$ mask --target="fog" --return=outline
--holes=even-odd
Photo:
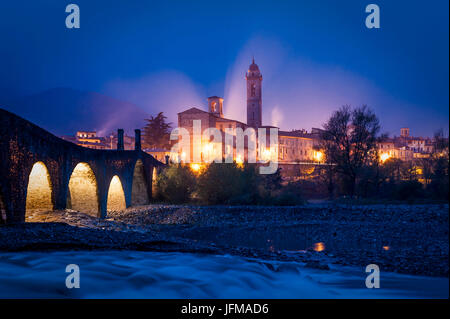
[[[181,72],[174,70],[164,70],[159,72],[153,73],[141,78],[133,79],[117,79],[107,83],[104,90],[108,95],[128,101],[139,106],[146,112],[154,116],[159,112],[163,112],[176,127],[177,121],[177,113],[184,111],[188,108],[195,107],[206,110],[206,102],[205,91],[203,87],[195,83],[186,75]]]
[[[263,76],[263,124],[277,126],[284,130],[299,129],[310,129],[314,127],[321,127],[334,111],[346,104],[356,107],[366,104],[374,111],[380,119],[383,132],[398,136],[401,127],[410,127],[413,135],[430,135],[442,125],[442,116],[435,111],[430,110],[424,113],[424,106],[411,103],[400,99],[390,92],[384,91],[375,83],[361,74],[354,73],[333,64],[320,63],[291,52],[288,44],[280,42],[274,38],[256,36],[247,42],[237,54],[233,63],[223,77],[223,92],[217,92],[212,94],[224,96],[224,117],[246,122],[246,89],[245,74],[254,56]],[[162,70],[137,79],[117,79],[108,83],[105,87],[105,94],[139,105],[145,112],[152,114],[163,111],[172,123],[177,124],[177,113],[194,106],[206,110],[207,88],[193,81],[189,75],[176,70]],[[448,126],[443,125],[444,131],[448,133]],[[419,128],[416,123],[422,123]]]
[[[343,105],[348,104],[354,107],[366,104],[373,109],[380,119],[382,126],[382,131],[392,135],[399,134],[400,128],[406,126],[411,128],[411,133],[416,135],[427,134],[431,135],[436,128],[436,123],[441,123],[439,114],[433,111],[423,112],[423,107],[401,100],[382,90],[374,83],[360,74],[353,73],[336,65],[319,63],[293,53],[289,50],[289,46],[272,38],[262,37],[255,37],[246,44],[237,56],[236,60],[227,73],[225,87],[225,115],[245,122],[246,114],[242,110],[246,102],[245,74],[253,55],[263,76],[263,124],[279,126],[283,130],[300,129],[305,129],[309,130],[313,127],[321,127],[334,111]],[[419,127],[415,127],[413,123],[424,123]]]

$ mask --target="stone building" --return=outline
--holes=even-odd
[[[257,128],[262,126],[262,75],[260,71],[258,66],[253,59],[251,64],[246,74],[247,90],[247,124],[251,127]]]
[[[195,147],[199,147],[200,161],[203,162],[212,145],[207,144],[211,141],[202,139],[201,134],[206,128],[216,128],[222,132],[222,141],[224,141],[224,133],[226,129],[235,129],[239,128],[245,131],[248,128],[266,128],[267,135],[270,128],[276,128],[272,126],[263,126],[262,121],[262,75],[258,66],[253,59],[245,76],[247,88],[247,104],[246,108],[247,124],[236,120],[225,118],[223,115],[223,98],[216,96],[212,96],[208,98],[208,111],[193,107],[185,111],[178,113],[178,127],[185,129],[190,133],[190,150],[181,150],[179,154],[171,155],[177,157],[183,161],[198,162],[194,157]],[[321,153],[313,150],[318,140],[318,131],[309,133],[304,130],[283,131],[278,130],[278,163],[316,162],[321,160]],[[236,152],[236,148],[235,139],[233,142],[233,159],[237,161],[246,161],[248,154],[248,146],[246,138],[244,158],[240,158]],[[201,121],[201,130],[198,132],[194,132],[194,121]],[[222,142],[222,150],[217,150],[223,157],[225,153],[225,146]],[[257,148],[257,158],[263,158],[265,154],[261,154]],[[201,145],[197,145],[194,141],[201,141]]]
[[[224,99],[217,96],[208,97],[208,111],[193,107],[182,112],[178,113],[178,127],[187,130],[190,136],[189,148],[181,151],[174,156],[183,161],[196,162],[204,162],[207,154],[215,148],[213,152],[223,157],[226,152],[224,142],[218,150],[209,142],[213,139],[202,137],[202,133],[208,128],[217,128],[222,134],[222,143],[224,139],[226,128],[235,130],[239,128],[245,131],[248,128],[264,128],[269,129],[275,127],[269,126],[264,126],[262,122],[262,74],[258,66],[253,59],[245,75],[247,91],[247,100],[246,111],[247,123],[223,117],[223,105]],[[314,128],[309,132],[302,130],[282,131],[277,128],[278,132],[277,158],[279,164],[319,163],[323,162],[323,154],[318,149],[321,129]],[[378,144],[378,150],[382,161],[391,158],[397,158],[407,162],[417,158],[429,157],[434,149],[434,142],[431,138],[411,137],[409,128],[401,128],[400,136],[386,139]],[[247,143],[244,158],[239,158],[236,152],[236,144],[234,139],[233,144],[233,159],[237,161],[247,161]],[[194,133],[194,121],[201,121],[201,129]],[[257,159],[264,159],[264,156],[257,147]],[[200,154],[200,158],[194,158],[195,151]]]
[[[294,130],[292,131],[279,131],[279,162],[284,163],[321,162],[323,158],[322,152],[316,149],[319,141],[319,135],[318,131],[309,133],[304,130]]]
[[[170,150],[162,148],[146,148],[142,150],[150,155],[151,155],[157,160],[161,162],[166,163],[166,157],[169,157],[170,159]]]
[[[427,158],[434,152],[434,140],[430,138],[418,137],[410,136],[410,128],[401,128],[400,132],[400,136],[395,136],[392,138],[388,138],[378,143],[378,151],[383,162],[389,158],[396,158],[405,161],[410,161],[416,158]]]
[[[75,136],[68,135],[60,137],[65,140],[86,148],[106,150],[109,149],[117,149],[118,136],[116,131],[108,135],[110,136],[98,136],[96,131],[77,131]],[[133,150],[134,148],[135,138],[131,136],[125,135],[123,137],[124,146],[124,150]]]

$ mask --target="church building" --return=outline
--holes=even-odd
[[[234,129],[239,128],[243,130],[251,127],[256,130],[259,128],[266,128],[268,135],[268,130],[274,126],[264,126],[262,122],[262,82],[263,78],[259,68],[253,59],[246,73],[247,99],[246,113],[247,117],[247,123],[243,123],[239,121],[225,118],[223,114],[223,98],[216,96],[212,96],[208,98],[208,111],[193,107],[185,111],[178,113],[178,127],[185,129],[189,132],[191,138],[189,151],[178,154],[182,161],[196,162],[194,158],[195,147],[194,142],[201,140],[201,136],[196,136],[194,130],[194,120],[201,120],[201,132],[208,128],[217,128],[224,135],[225,129],[230,128]],[[317,143],[319,134],[316,132],[309,133],[304,130],[282,131],[278,129],[278,163],[292,164],[302,162],[317,162],[321,160],[320,152],[315,151],[314,147]],[[210,151],[208,141],[203,140],[200,147],[201,161],[203,162],[206,152]],[[246,161],[247,152],[243,159],[239,158],[234,148],[233,159],[238,162],[241,161]],[[225,146],[222,142],[222,151],[218,150],[222,155],[225,154]],[[186,158],[189,153],[190,159]],[[233,146],[235,149],[235,141]]]

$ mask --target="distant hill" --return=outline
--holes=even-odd
[[[112,98],[98,93],[81,91],[68,88],[55,88],[19,99],[9,105],[0,106],[47,130],[56,135],[73,135],[78,130],[88,130],[97,131],[101,137],[122,127],[127,132],[134,135],[134,129],[143,127],[144,123],[144,119],[150,116],[137,106],[131,103],[118,100]]]

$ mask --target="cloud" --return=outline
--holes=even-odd
[[[279,127],[283,120],[283,115],[279,107],[277,106],[276,106],[272,109],[271,114],[271,125],[274,126]]]
[[[149,114],[154,115],[162,111],[175,126],[177,123],[177,113],[194,106],[204,110],[205,106],[205,95],[203,87],[195,83],[187,76],[179,71],[171,70],[156,72],[140,78],[134,79],[119,79],[109,82],[104,89],[105,94],[136,104]]]
[[[376,83],[358,73],[347,70],[337,65],[322,63],[291,52],[289,46],[273,38],[256,36],[247,42],[236,56],[234,63],[230,66],[225,76],[224,99],[224,117],[246,122],[246,88],[245,75],[253,56],[263,75],[263,124],[275,125],[284,130],[299,129],[309,130],[313,127],[321,127],[335,110],[346,104],[356,107],[366,104],[375,111],[381,122],[383,132],[398,135],[401,127],[410,127],[413,135],[431,135],[442,123],[442,115],[423,105],[416,105],[380,88]],[[149,114],[154,114],[163,111],[172,123],[177,124],[177,113],[194,106],[206,110],[206,89],[185,74],[175,70],[163,70],[135,79],[117,79],[107,84],[104,90],[105,94],[136,104]],[[443,129],[448,133],[448,123]]]

